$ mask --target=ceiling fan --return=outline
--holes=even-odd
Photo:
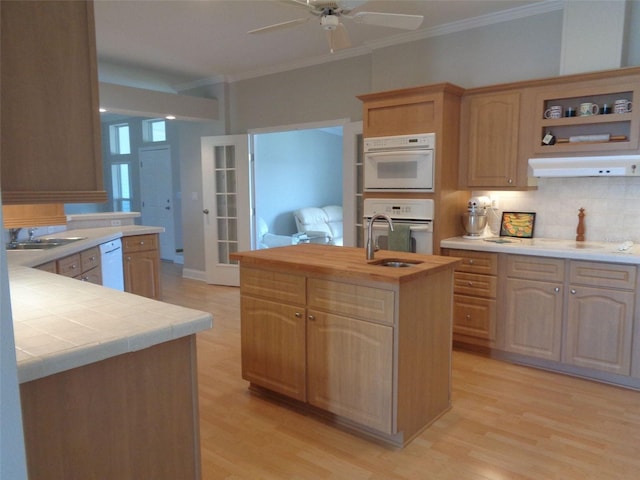
[[[419,15],[371,12],[364,11],[351,14],[351,12],[367,2],[360,0],[337,0],[333,1],[323,0],[284,0],[279,3],[307,8],[310,14],[319,18],[321,28],[325,30],[331,53],[336,50],[350,47],[351,43],[347,30],[340,21],[341,17],[357,23],[411,30],[417,29],[421,24],[424,17]],[[266,33],[307,23],[312,17],[304,17],[255,29],[248,32],[250,34]]]

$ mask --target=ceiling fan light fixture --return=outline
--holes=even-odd
[[[333,30],[337,29],[339,24],[339,20],[337,16],[332,14],[326,14],[328,15],[323,15],[320,19],[320,23],[323,29],[328,30]]]

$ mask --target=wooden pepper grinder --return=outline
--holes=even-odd
[[[584,212],[584,208],[580,208],[579,210],[578,219],[578,223],[576,231],[576,241],[584,241],[584,235],[585,231],[584,220],[585,213]]]

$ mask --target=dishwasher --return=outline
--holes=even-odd
[[[122,243],[120,238],[99,245],[101,258],[102,280],[102,285],[109,288],[124,291],[123,259],[122,252]]]

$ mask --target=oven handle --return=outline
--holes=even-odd
[[[432,225],[430,224],[421,225],[411,224],[410,227],[410,231],[415,232],[427,232],[432,231]],[[374,230],[388,229],[388,224],[385,222],[374,222],[373,226]],[[406,224],[407,222],[398,221],[397,224]],[[369,220],[367,219],[366,225],[368,225]]]
[[[382,160],[388,162],[408,162],[407,156],[413,156],[417,157],[422,156],[431,151],[430,149],[416,149],[414,150],[399,150],[387,151],[369,152],[365,154],[366,158],[372,161],[380,161]],[[404,156],[401,158],[396,158],[400,155]]]

